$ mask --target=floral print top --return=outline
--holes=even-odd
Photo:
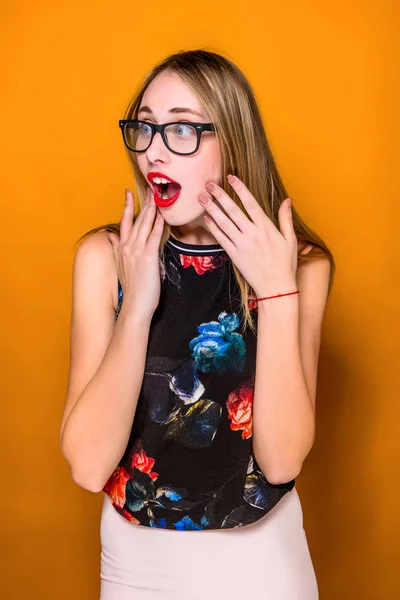
[[[198,245],[181,242],[171,235],[165,246],[165,267],[161,268],[161,290],[160,301],[151,321],[143,382],[126,451],[102,490],[110,497],[115,509],[127,520],[138,525],[177,530],[197,530],[226,529],[253,523],[270,511],[295,484],[295,480],[279,485],[269,483],[257,464],[252,452],[252,407],[255,376],[256,338],[248,328],[243,336],[240,332],[240,291],[235,278],[230,258],[219,244]],[[119,282],[117,318],[123,301],[123,291]],[[250,299],[249,307],[257,317],[257,302]]]

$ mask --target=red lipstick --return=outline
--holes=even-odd
[[[180,184],[172,179],[168,176],[160,172],[151,172],[147,174],[147,179],[153,185],[154,198],[156,205],[162,208],[171,206],[178,198],[180,194],[181,188]],[[162,178],[173,184],[174,187],[179,187],[171,197],[165,199],[160,196],[159,189],[160,184],[156,184],[153,180],[155,178]]]

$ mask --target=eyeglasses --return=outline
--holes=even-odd
[[[163,124],[156,124],[142,120],[134,119],[132,120],[119,120],[119,126],[121,129],[125,146],[130,150],[134,152],[143,152],[147,150],[151,144],[156,131],[160,133],[165,145],[171,152],[181,155],[189,155],[194,153],[199,149],[202,131],[215,131],[213,123],[175,122],[171,122]]]

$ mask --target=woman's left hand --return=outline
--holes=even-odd
[[[201,195],[199,200],[211,218],[210,222],[205,221],[211,233],[227,253],[258,297],[263,297],[276,294],[296,291],[297,250],[297,240],[293,225],[291,205],[291,198],[285,199],[280,206],[278,216],[280,231],[275,226],[242,181],[238,178],[233,182],[228,175],[228,180],[240,198],[250,218],[250,220],[238,206],[223,189],[213,182],[214,189],[205,188],[219,201],[225,213],[211,200],[205,195]],[[201,202],[202,198],[206,199],[205,205]]]

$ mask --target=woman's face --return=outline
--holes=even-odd
[[[138,165],[146,181],[149,173],[158,172],[180,184],[181,188],[178,198],[170,207],[158,207],[164,219],[172,227],[178,228],[177,233],[183,235],[193,232],[196,236],[199,232],[204,239],[210,239],[210,234],[202,219],[206,212],[199,202],[198,197],[202,192],[211,197],[204,187],[210,180],[220,185],[220,155],[215,133],[206,131],[201,134],[200,146],[196,153],[187,156],[175,154],[166,147],[159,133],[156,133],[149,148],[145,152],[136,154]],[[144,93],[137,118],[157,124],[178,121],[191,121],[201,123],[211,123],[210,117],[197,98],[177,73],[164,71],[153,80]],[[190,109],[184,112],[175,112],[176,107]],[[145,106],[151,109],[151,113],[147,110],[140,110]],[[149,185],[153,190],[153,186],[149,181]]]

